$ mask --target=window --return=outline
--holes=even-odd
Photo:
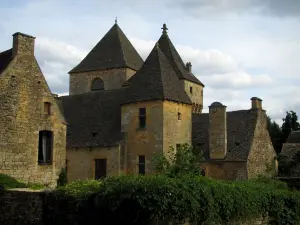
[[[178,120],[181,120],[181,114],[182,113],[178,112]]]
[[[190,92],[192,95],[193,91],[193,88],[191,86],[190,88]]]
[[[139,111],[139,127],[141,128],[145,128],[146,126],[146,108],[140,108]]]
[[[138,171],[139,175],[145,175],[145,156],[139,156]]]
[[[48,102],[44,102],[44,114],[49,115],[51,114],[51,103]]]
[[[203,90],[201,90],[201,96],[203,96]]]
[[[39,164],[50,164],[52,163],[52,159],[53,141],[53,133],[50,131],[41,131],[40,130],[39,135],[38,160]]]
[[[91,91],[104,90],[104,83],[102,79],[98,78],[94,79],[91,85]]]
[[[95,159],[95,178],[96,180],[106,177],[107,173],[107,160],[105,159]]]

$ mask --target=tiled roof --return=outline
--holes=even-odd
[[[121,136],[121,103],[125,89],[115,89],[117,90],[102,91],[98,91],[77,95],[67,96],[63,96],[59,98],[61,102],[60,107],[68,124],[67,129],[67,147],[87,147],[110,146],[116,145],[120,140]]]
[[[258,113],[256,110],[242,110],[238,111],[227,112],[227,154],[224,160],[227,161],[243,161],[247,160],[248,156],[251,146],[255,129]],[[193,144],[200,148],[202,151],[206,160],[209,160],[209,116],[208,112],[203,114],[194,114],[192,118],[192,140]]]
[[[300,131],[291,131],[287,139],[286,143],[299,143],[300,145]]]
[[[8,49],[10,50],[7,50],[3,52],[0,53],[0,73],[4,71],[7,67],[9,63],[10,63],[13,58],[12,57],[12,49]]]
[[[180,79],[185,79],[190,81],[201,85],[204,86],[204,84],[195,76],[190,72],[187,69],[184,63],[173,44],[170,39],[166,31],[165,30],[158,41],[160,47],[162,51],[166,56],[170,62],[175,71],[177,75]],[[165,24],[164,25],[164,30],[165,28],[166,30]]]
[[[113,26],[97,44],[89,53],[76,67],[72,69],[69,73],[83,72],[99,70],[115,68],[130,68],[136,70],[140,69],[143,63],[143,60],[120,28],[116,23]]]
[[[154,100],[166,100],[178,102],[187,104],[191,104],[191,100],[186,93],[180,81],[176,75],[174,70],[170,64],[166,57],[160,49],[157,43],[143,65],[142,68],[125,83],[124,86],[128,86],[128,92],[126,98],[123,103],[128,103],[141,101]]]

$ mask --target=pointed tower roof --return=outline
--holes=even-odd
[[[130,68],[136,70],[140,69],[143,63],[142,59],[136,50],[125,35],[116,22],[109,31],[105,35],[89,53],[76,67],[72,69],[69,73],[83,72],[115,68]]]
[[[127,96],[125,101],[123,103],[128,103],[141,101],[156,100],[166,100],[178,102],[187,104],[191,104],[191,100],[186,93],[174,70],[166,57],[160,49],[158,42],[151,52],[143,65],[140,70],[125,83],[124,86],[128,86]]]
[[[161,36],[159,40],[158,41],[160,48],[162,51],[166,56],[170,62],[176,73],[180,79],[185,79],[190,81],[201,85],[204,87],[204,85],[200,80],[199,82],[198,78],[188,71],[184,63],[173,44],[170,39],[167,33],[168,28],[167,28],[166,24],[163,24],[163,31]]]

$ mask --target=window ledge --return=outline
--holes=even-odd
[[[38,165],[42,166],[49,165],[53,165],[53,162],[38,162]]]
[[[146,127],[143,128],[139,127],[135,129],[138,131],[145,131],[146,129]]]

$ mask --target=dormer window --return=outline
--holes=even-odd
[[[51,103],[49,102],[44,102],[44,114],[47,115],[51,115]]]
[[[193,91],[193,88],[191,86],[190,88],[190,92],[192,95]]]

